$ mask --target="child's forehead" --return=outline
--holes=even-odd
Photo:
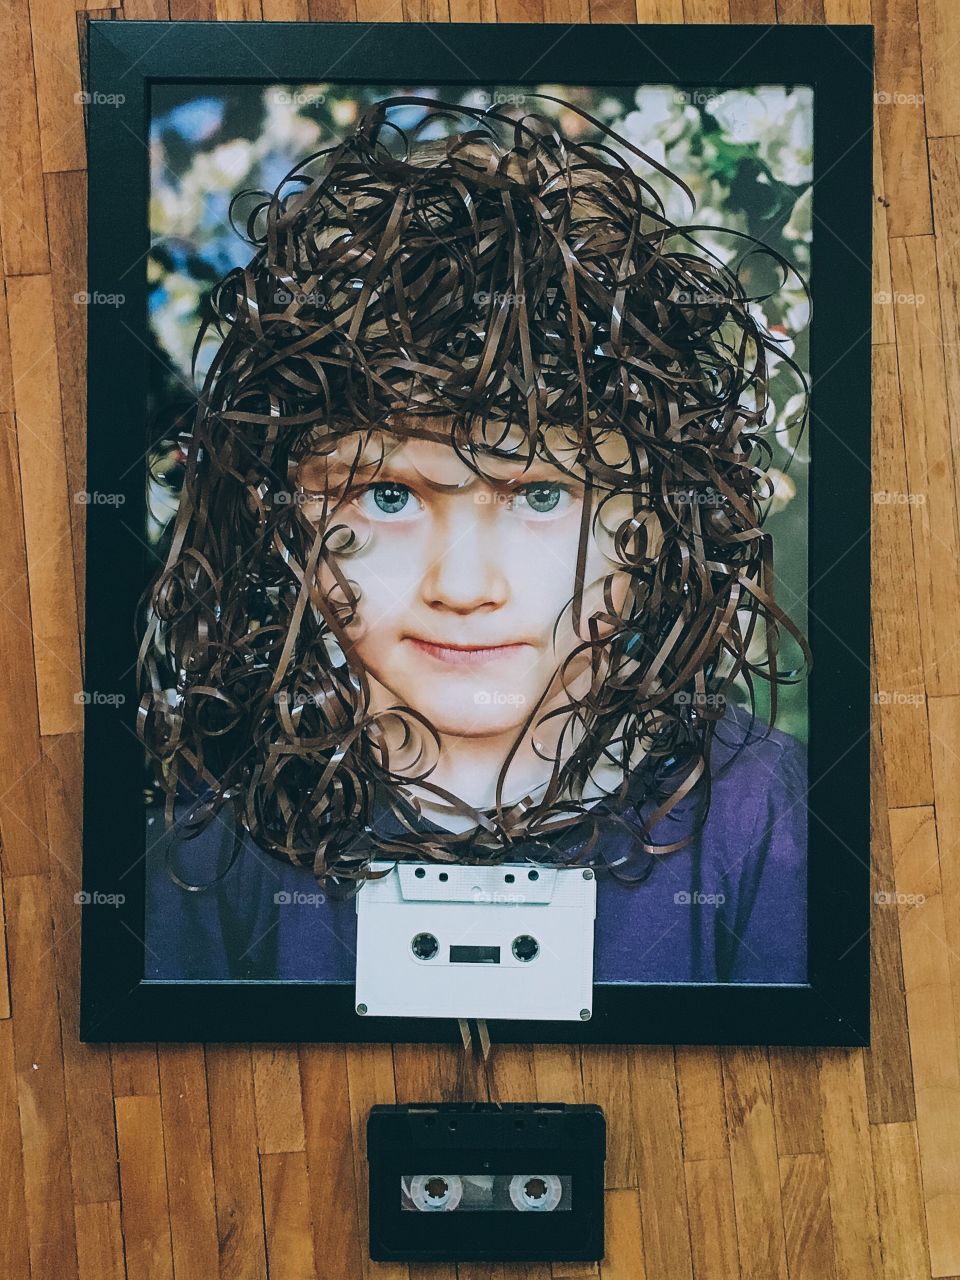
[[[319,463],[329,483],[353,473],[409,470],[440,486],[464,486],[476,480],[479,475],[492,482],[522,482],[527,475],[537,478],[570,476],[582,479],[586,475],[580,437],[569,429],[548,427],[532,439],[528,430],[496,423],[482,440],[468,442],[461,436],[455,443],[452,430],[442,424],[350,431],[338,435],[304,463],[313,470]],[[626,442],[619,433],[612,434],[602,451],[609,466],[622,463],[626,456]]]

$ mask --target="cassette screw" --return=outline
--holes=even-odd
[[[363,1015],[367,1014],[368,1010],[367,1005],[363,1003],[361,1003],[356,1006],[356,1013],[359,1015]]]
[[[581,1020],[585,1021],[591,1019],[591,1011],[585,1008],[580,1011],[580,1016]]]
[[[594,879],[594,874],[592,870],[587,869],[583,871],[583,879],[588,881]]]

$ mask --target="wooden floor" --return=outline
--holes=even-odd
[[[960,404],[960,3],[917,0],[658,0],[501,0],[393,0],[201,0],[133,0],[98,17],[185,19],[318,19],[875,22],[878,36],[875,250],[875,795],[874,1026],[872,1051],[496,1049],[486,1081],[451,1051],[411,1047],[86,1047],[77,1042],[81,750],[80,719],[83,508],[67,498],[83,488],[84,313],[72,296],[82,289],[85,180],[77,30],[83,19],[68,0],[4,0],[0,41],[0,229],[5,289],[0,298],[0,563],[0,822],[5,935],[0,932],[0,1280],[263,1280],[331,1280],[407,1276],[407,1268],[371,1265],[365,1255],[363,1121],[371,1103],[434,1096],[598,1100],[609,1115],[608,1248],[602,1280],[960,1277],[960,562],[957,530]],[[598,1276],[596,1266],[556,1266],[553,1277]],[[460,1266],[460,1280],[502,1275],[500,1269]],[[411,1276],[455,1277],[454,1267],[410,1268]],[[549,1267],[506,1272],[549,1278]]]

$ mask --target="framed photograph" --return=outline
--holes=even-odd
[[[89,27],[89,394],[82,1035],[84,1040],[459,1040],[458,1020],[483,1019],[492,1040],[864,1045],[869,1037],[869,618],[872,29],[868,28],[90,22]]]

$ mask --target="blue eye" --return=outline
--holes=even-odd
[[[523,486],[517,496],[519,501],[529,510],[538,514],[547,514],[556,510],[563,499],[570,499],[569,493],[557,482],[537,482]]]
[[[373,485],[362,493],[359,499],[360,508],[372,516],[401,514],[407,508],[413,495],[407,486],[393,482],[384,482]]]

